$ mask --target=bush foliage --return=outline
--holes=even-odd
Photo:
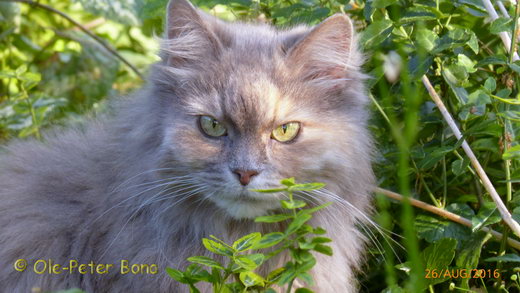
[[[387,0],[302,0],[198,0],[196,5],[224,19],[261,21],[282,27],[298,23],[316,24],[333,13],[346,12],[352,17],[361,33],[359,42],[367,57],[365,71],[372,77],[367,81],[371,94],[373,111],[371,127],[379,151],[374,164],[379,186],[396,191],[471,220],[472,227],[466,227],[422,210],[377,195],[375,202],[378,208],[376,219],[382,228],[373,232],[369,259],[362,275],[362,292],[408,292],[460,290],[518,292],[520,259],[515,248],[483,231],[486,226],[518,241],[502,221],[494,204],[464,152],[421,82],[423,74],[431,81],[514,218],[520,222],[520,146],[518,138],[520,134],[520,62],[509,53],[498,35],[503,31],[513,36],[518,15],[515,5],[508,1],[503,2],[502,17],[491,22],[482,1],[476,0],[427,1]],[[28,0],[0,0],[0,142],[5,143],[12,138],[39,137],[40,131],[52,124],[71,124],[86,112],[100,111],[108,97],[127,93],[141,85],[142,81],[137,74],[101,44],[65,18],[63,13],[80,23],[146,76],[147,65],[156,60],[157,44],[153,36],[161,34],[166,0],[42,0],[35,4]],[[477,269],[486,274],[479,278],[475,274]],[[502,3],[494,2],[497,11]]]

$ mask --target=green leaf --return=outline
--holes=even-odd
[[[372,7],[377,9],[384,8],[393,4],[397,2],[399,0],[373,0],[371,4],[372,4]]]
[[[490,32],[493,34],[497,34],[504,31],[508,31],[508,32],[513,30],[513,23],[511,18],[499,17],[499,18],[491,22],[490,27]]]
[[[494,257],[486,258],[485,261],[488,262],[496,262],[500,261],[505,262],[520,262],[520,256],[516,254],[505,254],[505,255]]]
[[[239,274],[239,278],[244,286],[246,287],[250,287],[259,285],[260,286],[264,286],[264,284],[265,280],[260,276],[252,272],[242,272]]]
[[[236,264],[240,267],[248,271],[252,271],[256,269],[258,266],[258,264],[247,256],[248,255],[242,255],[244,256],[240,256],[236,257],[233,259]]]
[[[259,249],[271,247],[277,244],[283,240],[286,237],[284,233],[278,232],[273,232],[271,233],[265,234],[253,247],[254,250]]]
[[[458,54],[457,56],[458,60],[457,64],[465,68],[466,72],[473,73],[477,71],[477,70],[475,67],[475,66],[477,62],[470,59],[470,58],[463,54]]]
[[[294,215],[286,214],[275,214],[277,215],[262,216],[255,218],[255,222],[272,223],[284,221],[292,218],[293,216]]]
[[[250,189],[250,191],[262,193],[275,193],[280,192],[287,191],[287,188],[283,187],[285,188],[281,188],[263,189]]]
[[[428,246],[421,254],[425,264],[425,268],[432,270],[440,271],[448,268],[454,258],[455,254],[455,249],[457,245],[457,240],[450,238],[443,238],[432,245]],[[438,277],[440,278],[434,278],[426,279],[426,282],[430,285],[436,284],[444,282],[447,278]]]
[[[488,77],[485,82],[484,84],[484,88],[490,93],[494,92],[496,89],[496,80],[492,77]]]
[[[306,203],[302,201],[298,200],[289,201],[283,200],[281,200],[281,206],[286,209],[294,209],[301,208],[306,206]]]
[[[517,145],[510,148],[503,153],[502,158],[505,160],[519,159],[520,157],[520,145]]]
[[[236,251],[241,252],[249,249],[257,243],[262,237],[261,233],[256,232],[246,235],[234,242],[232,246]]]
[[[473,32],[471,30],[459,28],[455,28],[454,30],[450,30],[439,39],[436,46],[431,53],[435,55],[445,50],[452,49],[462,46],[467,45],[471,37]]]
[[[332,242],[332,239],[325,237],[315,237],[312,239],[312,243],[327,243]]]
[[[438,38],[437,34],[430,30],[424,28],[420,28],[416,33],[416,38],[418,45],[425,49],[423,50],[429,51],[433,50],[439,38]]]
[[[320,189],[324,187],[325,185],[326,184],[322,183],[314,182],[316,183],[311,183],[297,184],[289,187],[288,190],[291,191],[310,191]]]
[[[219,263],[211,258],[203,256],[194,256],[192,257],[187,258],[188,261],[199,264],[214,268],[223,269],[225,268]]]
[[[439,219],[425,215],[418,215],[414,222],[418,237],[432,243],[444,238],[452,238],[458,240],[459,244],[471,237],[471,229],[456,223],[443,219]],[[448,205],[447,210],[466,218],[470,218],[474,216],[472,209],[468,206],[464,204],[455,204]]]
[[[393,21],[386,19],[382,19],[372,22],[362,33],[360,42],[366,50],[367,49],[372,48],[378,45],[387,39],[390,35],[392,31],[393,27]]]
[[[334,255],[333,254],[332,248],[329,246],[321,244],[317,244],[314,248],[314,250],[323,254],[330,256]]]
[[[134,25],[141,24],[137,16],[138,12],[136,4],[137,1],[127,0],[110,1],[98,0],[75,0],[75,2],[81,3],[84,9],[88,11],[94,15],[99,15],[103,16],[107,19],[119,22],[123,24]]]
[[[266,280],[271,283],[276,282],[280,276],[285,270],[285,268],[284,267],[273,270],[269,273]]]
[[[458,268],[462,268],[470,271],[477,268],[479,261],[483,245],[488,241],[491,236],[486,233],[482,231],[473,234],[470,239],[469,239],[463,243],[461,251],[457,255],[456,261],[456,265]],[[460,281],[462,281],[461,286],[466,289],[469,289],[469,278],[464,278]]]
[[[464,174],[464,173],[469,165],[470,163],[471,162],[467,159],[462,160],[458,159],[453,162],[451,166],[452,170],[453,173],[457,176]]]
[[[403,16],[399,19],[400,23],[404,24],[405,23],[422,21],[433,20],[437,19],[437,15],[433,13],[429,10],[422,7],[413,7],[411,8],[406,10],[406,11]]]
[[[289,187],[290,187],[296,184],[295,182],[295,178],[294,177],[290,177],[292,178],[282,179],[280,182],[281,184],[286,186]]]
[[[280,285],[282,285],[286,284],[291,280],[295,279],[297,274],[297,273],[294,267],[290,266],[283,271],[279,277],[276,283]]]
[[[313,277],[307,272],[302,272],[297,275],[297,278],[305,282],[307,285],[312,286],[314,283]],[[296,290],[296,292],[300,292],[299,289],[306,290],[308,291],[300,291],[303,292],[313,292],[312,290],[305,288],[300,288]]]
[[[472,220],[472,231],[474,232],[480,230],[483,226],[500,222],[502,220],[500,215],[494,202],[485,202],[481,207],[476,216],[472,217],[471,222]]]
[[[295,232],[306,222],[312,218],[312,216],[308,214],[297,214],[296,218],[290,223],[285,233],[287,235],[289,235]]]
[[[222,244],[206,238],[202,238],[204,239],[202,241],[205,248],[213,253],[225,256],[233,256],[234,252],[233,250],[228,247],[227,247]]]
[[[166,270],[167,274],[172,278],[177,281],[181,283],[188,283],[186,279],[184,278],[184,274],[183,272],[176,269],[171,268],[167,267]]]

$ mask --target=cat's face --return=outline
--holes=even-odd
[[[280,194],[258,193],[250,190],[277,187],[282,178],[292,177],[301,182],[316,181],[334,182],[342,174],[348,174],[349,165],[355,164],[355,156],[366,155],[356,142],[359,136],[364,135],[364,93],[357,66],[359,57],[354,47],[352,26],[346,16],[333,16],[313,30],[301,27],[285,32],[276,31],[268,27],[242,24],[225,24],[194,9],[189,3],[180,0],[169,3],[168,39],[165,43],[164,63],[160,66],[162,73],[156,75],[156,81],[163,95],[171,95],[171,107],[168,111],[163,145],[170,150],[167,159],[178,168],[185,170],[205,187],[204,196],[235,218],[249,218],[258,216],[277,206]]]

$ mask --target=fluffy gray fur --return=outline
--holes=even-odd
[[[196,9],[184,0],[172,0],[168,6],[167,29],[161,52],[162,61],[152,66],[148,84],[131,98],[114,103],[115,115],[90,121],[85,127],[48,134],[43,142],[31,141],[12,142],[0,157],[0,286],[4,292],[28,292],[34,287],[50,290],[78,287],[90,292],[185,292],[186,286],[177,284],[163,272],[166,267],[184,267],[186,257],[205,254],[200,238],[214,234],[228,242],[253,231],[268,232],[273,228],[253,223],[250,218],[271,212],[282,195],[254,193],[248,190],[277,186],[280,179],[293,176],[300,182],[325,182],[327,190],[299,195],[311,204],[332,201],[337,203],[318,213],[311,224],[325,227],[333,241],[334,257],[317,255],[318,261],[313,273],[316,292],[350,292],[358,290],[355,274],[361,263],[365,239],[356,227],[367,220],[373,176],[370,163],[371,141],[367,128],[366,95],[360,68],[362,57],[357,49],[353,27],[348,17],[336,14],[314,28],[302,26],[283,31],[264,25],[223,22]],[[37,259],[49,259],[65,266],[72,258],[82,263],[116,264],[109,274],[34,274],[32,266]],[[227,129],[228,136],[213,139],[202,134],[197,124],[199,115],[209,115],[218,119]],[[302,128],[297,138],[288,144],[271,139],[271,130],[290,121],[300,121]],[[121,259],[140,264],[158,264],[158,275],[121,275],[117,268]],[[241,186],[234,169],[258,171],[248,186]],[[13,265],[16,259],[28,259],[29,267],[25,272],[14,271]],[[266,271],[284,263],[283,256],[267,263]]]

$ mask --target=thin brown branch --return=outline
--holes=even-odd
[[[471,228],[473,223],[470,220],[445,210],[415,199],[409,198],[411,205],[435,214],[445,218],[449,220]],[[384,189],[380,188],[375,188],[375,192],[382,194],[392,199],[400,201],[404,201],[404,197],[400,194]],[[483,227],[482,230],[490,234],[498,240],[501,240],[503,237],[502,233],[498,232],[487,227]],[[520,250],[520,242],[510,238],[507,238],[507,243],[512,247],[516,249]]]
[[[58,15],[66,20],[71,23],[82,31],[97,42],[109,52],[126,65],[137,75],[143,80],[144,78],[137,68],[132,65],[129,61],[122,56],[114,49],[105,42],[104,40],[93,33],[87,28],[66,14],[50,6],[29,0],[0,0],[0,2],[17,2],[27,4],[33,7],[43,9]]]
[[[462,144],[462,147],[470,160],[482,183],[497,206],[503,220],[512,230],[520,238],[520,224],[514,220],[487,175],[480,163],[471,149],[468,143],[464,140]],[[428,91],[432,99],[435,103],[457,139],[462,139],[462,134],[458,127],[439,96],[431,84],[428,78],[424,75],[422,79],[424,85]]]

